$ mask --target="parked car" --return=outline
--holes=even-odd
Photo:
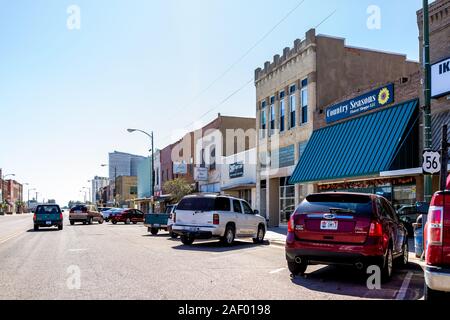
[[[84,224],[92,224],[93,222],[97,222],[101,225],[104,221],[104,218],[95,205],[77,205],[72,207],[70,211],[69,216],[70,224],[73,225],[77,222],[81,222]]]
[[[131,223],[136,224],[139,222],[144,222],[144,214],[142,211],[135,209],[122,209],[122,210],[114,212],[110,219],[113,224],[117,224],[118,222],[122,222],[126,224],[130,224]]]
[[[404,224],[407,229],[409,235],[412,236],[414,235],[414,229],[413,224],[416,223],[416,222],[418,218],[421,213],[417,210],[417,206],[415,205],[404,205],[397,210],[397,215],[398,213],[399,218]]]
[[[107,210],[101,212],[103,217],[106,222],[110,222],[109,221],[113,215],[119,212],[123,211],[124,210],[120,208],[111,208]]]
[[[58,230],[63,230],[63,212],[58,205],[52,205],[38,205],[35,210],[33,217],[34,227],[34,231],[38,231],[40,227],[50,227],[54,226],[58,227]]]
[[[167,221],[168,230],[167,230],[172,238],[176,239],[178,236],[176,233],[172,232],[172,227],[174,223],[175,210],[176,210],[178,204],[173,204],[175,205],[170,205],[166,207],[166,213],[170,214],[169,215],[168,222]]]
[[[259,215],[258,211],[252,209],[248,203],[244,200],[228,196],[209,195],[193,195],[184,197],[179,203],[174,213],[174,223],[171,230],[176,234],[180,236],[183,244],[188,245],[192,244],[195,239],[201,239],[220,238],[223,243],[227,245],[233,244],[235,238],[244,238],[251,237],[255,243],[262,243],[267,229],[265,218]]]
[[[424,296],[425,300],[435,300],[443,298],[449,299],[450,295],[450,190],[436,192],[431,201],[427,221],[425,227],[425,259],[426,263],[425,272],[425,285]],[[447,189],[450,189],[450,185],[447,185]]]
[[[382,280],[386,281],[391,278],[393,270],[394,260],[398,259],[399,264],[404,266],[408,264],[408,244],[407,231],[391,204],[383,197],[377,195],[336,192],[309,195],[298,207],[289,222],[286,243],[286,257],[289,270],[294,275],[303,274],[306,270],[308,265],[317,264],[324,264],[328,265],[337,264],[352,265],[361,270],[370,265],[378,265],[382,272]]]

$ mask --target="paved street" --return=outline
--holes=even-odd
[[[309,267],[306,278],[290,279],[286,266],[283,247],[274,243],[257,246],[250,242],[239,242],[231,248],[223,247],[216,241],[194,243],[192,247],[183,246],[180,241],[170,239],[166,233],[151,237],[143,225],[103,224],[69,226],[67,216],[63,231],[47,230],[36,232],[32,231],[32,215],[19,216],[0,217],[0,299],[291,299],[421,299],[423,294],[423,276],[419,266],[412,264],[409,269],[396,272],[392,281],[380,290],[369,291],[365,285],[366,280],[353,269],[319,266]],[[73,287],[71,280],[77,269],[81,272],[79,290]]]

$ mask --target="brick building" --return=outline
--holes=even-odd
[[[317,190],[317,185],[311,182],[292,184],[291,177],[314,131],[326,126],[326,108],[337,101],[342,101],[347,97],[356,96],[362,94],[378,85],[382,86],[391,83],[395,83],[396,93],[406,98],[410,92],[417,89],[419,66],[417,62],[408,61],[405,55],[347,46],[344,39],[316,34],[314,29],[307,31],[304,41],[296,40],[293,48],[285,48],[282,56],[276,54],[272,62],[266,62],[263,69],[259,68],[255,72],[257,126],[259,133],[257,148],[258,159],[256,197],[257,209],[268,217],[270,225],[285,224],[297,204],[308,194]]]

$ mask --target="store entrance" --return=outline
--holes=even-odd
[[[288,183],[290,177],[281,177],[280,180],[279,195],[280,193],[280,201],[279,205],[280,211],[280,216],[279,225],[287,225],[288,222],[291,215],[295,210],[295,186]]]

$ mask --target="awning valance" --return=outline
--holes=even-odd
[[[291,178],[289,183],[305,183],[353,177],[360,177],[377,174],[383,171],[389,171],[402,143],[402,138],[406,135],[418,105],[418,100],[413,100],[373,113],[331,126],[322,128],[314,132]]]

